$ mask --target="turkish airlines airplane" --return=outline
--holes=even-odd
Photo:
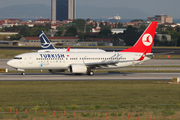
[[[43,31],[39,31],[39,35],[41,43],[42,50],[38,50],[37,52],[107,52],[101,49],[70,49],[70,45],[68,48],[69,49],[56,49],[52,44],[45,34],[44,33]]]
[[[94,74],[93,70],[98,69],[115,69],[134,65],[150,59],[153,57],[153,53],[151,53],[151,51],[154,39],[156,29],[157,25],[157,22],[151,22],[150,24],[133,47],[123,50],[119,52],[77,52],[79,53],[71,52],[60,52],[56,51],[50,52],[46,52],[26,53],[15,56],[15,58],[7,62],[8,65],[14,68],[19,71],[22,71],[22,75],[25,75],[25,70],[38,70],[61,71],[68,70],[69,72],[77,74],[86,73],[89,75],[93,75]]]

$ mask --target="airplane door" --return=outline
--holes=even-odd
[[[33,57],[30,55],[28,55],[28,63],[31,64],[33,63]]]

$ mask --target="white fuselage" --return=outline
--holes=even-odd
[[[39,50],[36,52],[107,52],[105,50],[99,49],[70,49],[70,51],[67,51],[67,49],[42,49],[44,50]]]
[[[27,53],[16,56],[15,58],[9,61],[8,62],[7,64],[12,67],[17,69],[30,70],[46,70],[53,69],[55,70],[68,69],[69,66],[73,64],[83,64],[83,65],[96,63],[111,62],[118,61],[118,63],[114,65],[103,65],[96,68],[101,69],[112,69],[129,66],[139,63],[143,62],[138,60],[142,55],[142,53],[138,53],[118,52],[105,52],[99,53],[101,52],[95,53],[83,53],[63,52],[38,52],[36,53]],[[145,57],[143,61],[151,59],[149,57]]]

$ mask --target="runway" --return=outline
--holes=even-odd
[[[81,75],[76,75],[68,73],[60,73],[56,74],[46,73],[37,73],[39,74],[33,73],[29,73],[24,76],[23,76],[18,73],[0,73],[0,81],[86,81],[103,80],[122,80],[120,81],[127,80],[131,81],[138,80],[172,80],[172,78],[176,77],[180,77],[180,73],[95,73],[95,75],[93,76],[89,76],[85,74]]]

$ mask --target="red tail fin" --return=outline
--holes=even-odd
[[[157,22],[151,22],[151,23],[144,32],[134,46],[128,49],[120,51],[121,52],[135,52],[144,53],[142,52],[147,51],[147,53],[151,53],[151,51],[153,43],[156,30],[157,26]]]

